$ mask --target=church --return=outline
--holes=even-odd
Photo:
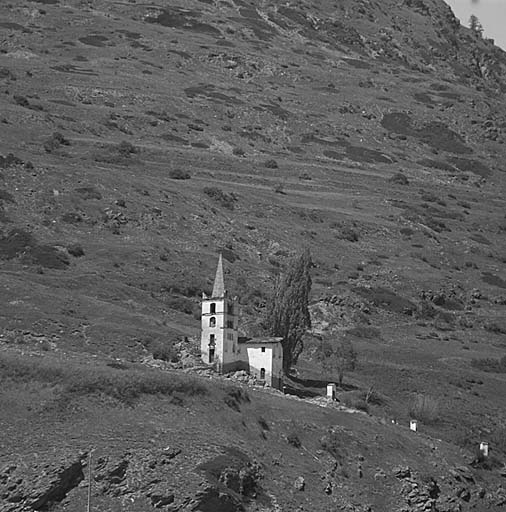
[[[238,334],[239,306],[237,297],[230,297],[225,287],[222,255],[220,254],[212,293],[210,297],[203,293],[201,323],[201,356],[204,363],[214,366],[220,374],[241,370],[245,370],[256,379],[267,386],[273,387],[278,389],[282,389],[283,359],[282,338],[275,337],[257,338],[240,337]]]

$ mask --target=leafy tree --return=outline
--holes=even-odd
[[[323,340],[317,355],[323,367],[327,372],[332,373],[337,372],[339,386],[342,387],[345,370],[346,371],[355,369],[357,358],[356,352],[351,342],[347,338],[333,343],[328,340]]]
[[[295,364],[303,349],[303,336],[311,325],[310,314],[308,308],[309,295],[312,283],[310,273],[312,262],[310,252],[308,248],[292,260],[285,274],[280,277],[276,283],[273,295],[268,304],[266,325],[270,333],[274,336],[283,337],[283,369],[287,374],[293,364]]]
[[[483,36],[483,27],[481,23],[477,17],[473,13],[470,17],[469,22],[469,28],[474,32],[481,37]]]

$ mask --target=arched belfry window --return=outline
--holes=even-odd
[[[211,317],[209,321],[209,326],[211,327],[215,327],[216,325],[216,319],[215,317]]]
[[[263,380],[265,379],[265,370],[266,369],[262,368],[260,370],[260,379]]]
[[[216,305],[215,303],[211,303],[210,306],[210,312],[211,314],[215,314],[216,312]]]

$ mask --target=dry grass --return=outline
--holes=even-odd
[[[440,410],[438,401],[430,396],[418,394],[411,404],[409,409],[409,413],[411,417],[420,421],[426,424],[431,424],[436,423],[439,419]]]
[[[59,398],[68,400],[73,397],[89,395],[103,395],[108,396],[123,404],[134,405],[137,399],[144,395],[185,396],[203,395],[207,393],[207,388],[196,379],[188,376],[136,367],[113,367],[101,364],[91,366],[79,363],[45,358],[29,358],[18,355],[0,354],[0,382],[11,381],[18,383],[36,382],[46,386],[58,388]]]

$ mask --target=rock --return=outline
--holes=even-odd
[[[394,467],[392,473],[393,471],[394,476],[400,479],[402,479],[409,478],[411,475],[411,471],[409,467],[407,466],[397,466],[399,467]]]
[[[295,490],[300,491],[304,491],[305,487],[305,481],[303,477],[301,476],[300,476],[295,480],[294,485]]]
[[[16,503],[22,506],[18,509],[29,508],[37,510],[45,508],[64,499],[69,492],[76,487],[84,479],[83,464],[80,456],[63,456],[59,459],[39,465],[33,464],[28,467],[20,465],[9,464],[0,470],[0,495],[5,503]]]
[[[161,508],[166,506],[174,502],[175,498],[174,493],[169,490],[156,489],[151,492],[150,498],[152,506],[156,508]]]

